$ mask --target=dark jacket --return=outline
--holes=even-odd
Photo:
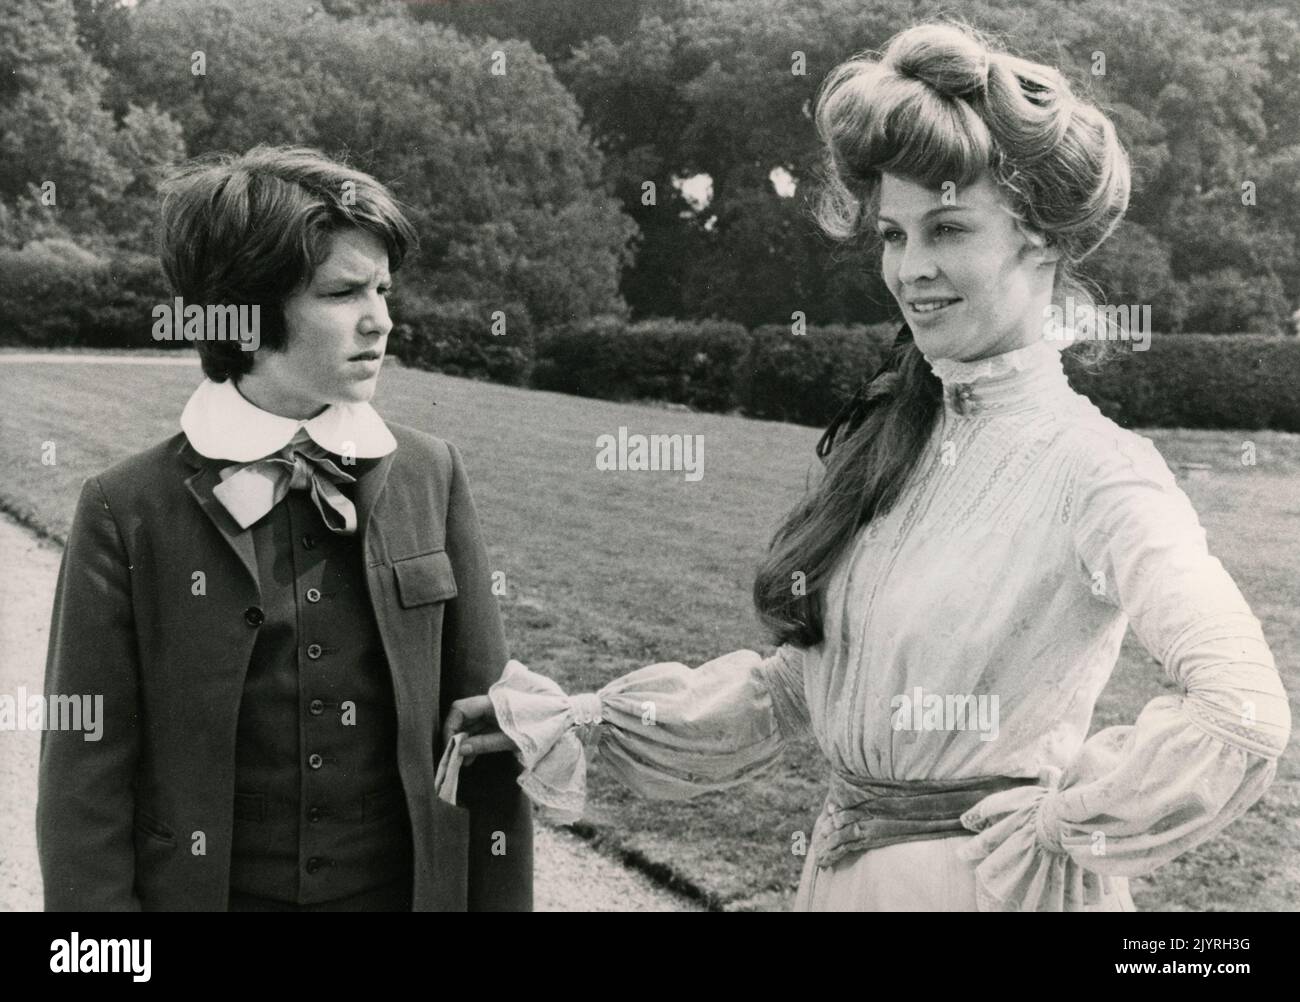
[[[203,460],[181,433],[85,482],[63,556],[52,617],[45,692],[103,695],[103,734],[91,743],[79,732],[47,730],[42,735],[36,831],[48,910],[224,910],[227,906],[235,774],[235,735],[244,680],[260,621],[258,575],[251,531],[242,531],[213,494],[221,464]],[[455,447],[423,432],[389,423],[398,448],[382,459],[357,460],[355,497],[369,596],[392,675],[398,718],[396,751],[414,838],[414,910],[532,909],[532,831],[530,806],[515,781],[518,767],[509,755],[486,756],[462,773],[458,807],[442,802],[433,792],[442,721],[452,700],[486,692],[508,658],[488,562],[461,458]],[[193,594],[196,571],[204,572],[206,594]]]

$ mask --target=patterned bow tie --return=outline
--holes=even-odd
[[[355,478],[342,470],[329,458],[329,454],[312,440],[292,443],[286,450],[257,461],[227,466],[220,471],[222,482],[212,492],[242,528],[246,528],[262,518],[293,489],[310,489],[313,500],[327,528],[341,535],[354,535],[358,526],[355,505],[335,485],[355,482]]]

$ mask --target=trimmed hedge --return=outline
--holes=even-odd
[[[535,388],[615,400],[651,399],[687,405],[699,410],[742,413],[752,417],[824,425],[851,396],[865,374],[876,371],[895,334],[895,325],[819,327],[797,336],[787,327],[774,325],[747,331],[735,322],[660,320],[627,325],[616,319],[604,318],[547,332],[538,339],[536,360],[530,384]]]
[[[387,349],[409,366],[515,385],[523,384],[533,358],[532,326],[525,309],[513,303],[497,311],[469,301],[430,302],[407,301],[400,310],[395,310],[395,320]]]
[[[155,305],[172,302],[158,261],[153,257],[122,251],[104,257],[66,240],[51,239],[32,242],[20,250],[0,249],[0,314],[4,319],[0,343],[41,347],[83,346],[107,348],[167,348],[169,343],[152,341],[152,312]],[[192,347],[182,341],[176,347]]]
[[[724,322],[647,321],[630,326],[607,318],[540,334],[530,386],[614,400],[655,399],[684,404],[703,410],[741,413],[755,417],[824,427],[866,377],[880,366],[897,330],[896,325],[808,327],[805,335],[796,335],[786,326],[766,326],[750,332]],[[1254,430],[1264,428],[1300,433],[1300,338],[1268,335],[1155,334],[1147,351],[1131,351],[1127,343],[1116,343],[1108,360],[1094,368],[1067,354],[1065,367],[1073,386],[1123,426]]]
[[[536,388],[613,400],[656,399],[709,411],[731,411],[736,405],[736,368],[747,356],[752,338],[740,324],[721,321],[652,321],[626,326],[607,317],[593,322],[554,329],[540,338],[530,384]]]
[[[506,383],[614,400],[654,399],[706,410],[824,427],[865,378],[879,366],[894,336],[896,325],[808,327],[802,336],[783,325],[748,330],[729,321],[652,320],[631,324],[617,317],[604,317],[535,333],[526,311],[515,303],[500,307],[465,301],[430,303],[413,297],[395,304],[390,350],[410,366]],[[1147,351],[1131,351],[1123,342],[1101,368],[1089,371],[1068,355],[1066,365],[1072,384],[1123,426],[1300,431],[1300,338],[1249,334],[1155,334]],[[43,347],[168,348],[151,338],[153,306],[171,301],[158,262],[149,256],[113,251],[100,255],[62,239],[34,241],[20,250],[0,249],[0,344]]]
[[[1153,334],[1148,351],[1126,351],[1105,363],[1097,372],[1087,372],[1066,361],[1072,385],[1093,400],[1110,418],[1127,427],[1176,427],[1218,429],[1270,429],[1300,433],[1300,338],[1268,335]]]
[[[823,426],[845,405],[867,376],[876,371],[883,362],[897,331],[897,324],[809,327],[806,334],[794,335],[788,326],[762,326],[753,332],[749,351],[736,372],[736,402],[741,412],[752,417]]]

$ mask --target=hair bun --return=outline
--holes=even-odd
[[[959,99],[984,92],[988,84],[991,54],[979,41],[955,26],[943,24],[918,25],[898,35],[884,54],[884,59],[899,75],[922,82],[943,96]]]

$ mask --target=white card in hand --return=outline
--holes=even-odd
[[[438,797],[455,807],[457,801],[459,773],[462,761],[460,749],[466,735],[462,732],[454,735],[451,742],[445,750],[438,767],[435,779],[435,788]]]

